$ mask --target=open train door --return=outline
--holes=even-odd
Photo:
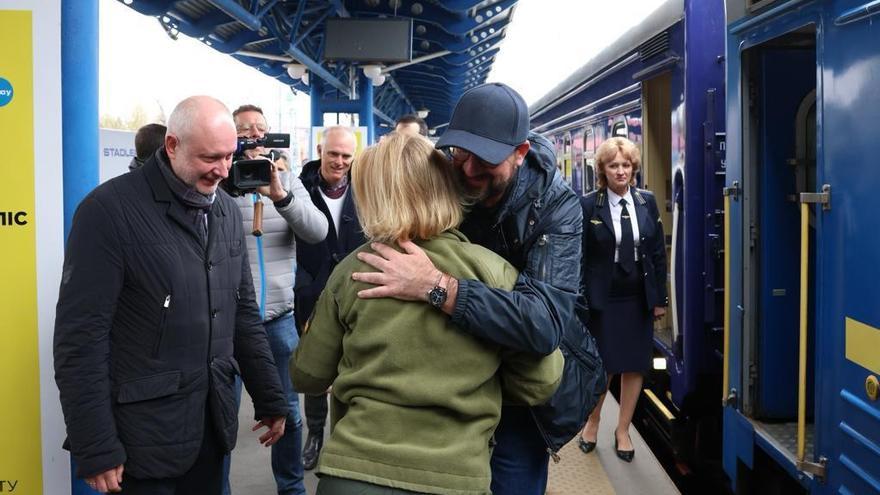
[[[820,224],[817,291],[818,310],[816,315],[818,366],[821,371],[817,392],[822,398],[816,412],[829,420],[816,424],[821,455],[827,456],[827,493],[880,493],[880,402],[878,398],[878,378],[880,372],[880,210],[876,206],[877,193],[880,189],[880,129],[875,117],[880,114],[880,46],[877,27],[880,17],[877,6],[868,9],[862,0],[833,2],[834,7],[827,6],[821,70],[822,96],[821,100],[822,170],[818,193],[826,183],[831,189],[828,206],[808,206]]]
[[[739,491],[757,490],[786,493],[790,483],[814,493],[880,493],[880,300],[880,215],[874,201],[880,188],[880,129],[872,116],[880,115],[880,52],[877,1],[845,0],[830,2],[788,2],[730,26],[728,86],[738,91],[728,102],[728,131],[736,134],[728,151],[727,206],[731,246],[728,252],[727,358],[725,376],[725,469]],[[752,480],[742,478],[742,466],[750,468]],[[782,478],[767,474],[770,469],[786,472]]]
[[[814,399],[820,370],[816,353],[817,288],[827,282],[819,267],[826,233],[823,216],[814,212],[802,230],[800,198],[816,199],[823,197],[811,195],[824,178],[819,152],[821,145],[817,95],[822,94],[819,73],[820,56],[815,11],[789,11],[792,17],[763,24],[760,15],[730,30],[749,42],[727,45],[740,48],[732,59],[739,65],[728,73],[729,114],[737,121],[728,122],[728,156],[726,213],[726,283],[725,382],[724,466],[739,492],[763,490],[774,493],[793,493],[810,485],[814,476],[823,477],[814,431],[823,418]]]

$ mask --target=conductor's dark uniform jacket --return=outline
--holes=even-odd
[[[171,190],[159,167],[168,167],[168,157],[161,149],[141,168],[109,181],[93,190],[78,207],[68,240],[56,317],[54,351],[56,376],[68,434],[68,446],[77,465],[77,476],[88,477],[124,463],[125,474],[140,478],[172,478],[182,476],[195,462],[205,434],[214,434],[226,450],[233,449],[238,429],[234,377],[240,374],[254,402],[256,417],[286,416],[287,408],[255,300],[239,209],[228,195],[219,189],[207,216],[207,235],[202,212],[185,206]]]

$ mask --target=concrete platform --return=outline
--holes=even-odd
[[[277,493],[271,468],[270,449],[262,446],[258,441],[259,433],[250,431],[255,423],[253,419],[254,413],[252,401],[247,392],[243,390],[242,401],[239,416],[239,432],[237,446],[233,452],[230,479],[230,483],[233,495],[273,495]],[[313,495],[316,491],[318,478],[311,472],[306,472],[305,482],[306,492]],[[301,418],[306,417],[302,408],[303,401],[302,395],[300,395]]]
[[[583,454],[577,447],[576,441],[572,441],[561,450],[559,463],[550,462],[547,495],[563,495],[650,494],[655,495],[678,494],[678,491],[635,428],[631,428],[630,432],[636,453],[633,463],[625,463],[616,457],[613,446],[613,433],[618,413],[618,405],[610,394],[604,403],[597,447],[595,451],[588,455]],[[258,434],[249,430],[254,425],[251,398],[244,392],[242,399],[238,445],[233,454],[230,480],[233,494],[240,495],[274,495],[276,491],[270,464],[270,450],[261,446],[258,441]],[[317,478],[313,472],[307,472],[305,482],[307,493],[312,494],[316,492]]]
[[[597,447],[592,453],[585,455],[578,448],[576,438],[559,451],[560,463],[550,462],[547,495],[604,495],[608,494],[633,495],[639,494],[666,495],[678,494],[679,492],[636,429],[631,426],[630,435],[636,452],[632,463],[626,463],[616,456],[613,443],[619,408],[614,398],[609,394],[603,404],[602,419],[597,439]]]

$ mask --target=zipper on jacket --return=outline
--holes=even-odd
[[[546,234],[542,234],[538,239],[536,243],[541,249],[541,256],[539,274],[539,279],[543,281],[547,281],[547,266],[549,255],[546,253],[547,247],[546,247],[549,241],[549,236]]]
[[[159,354],[161,346],[166,330],[167,315],[170,307],[171,299],[171,294],[167,294],[162,305],[162,312],[160,322],[159,331],[159,335],[153,351],[153,358],[157,358]]]
[[[561,457],[552,447],[552,443],[548,435],[538,419],[532,407],[529,407],[529,411],[532,417],[535,424],[538,428],[540,433],[543,438],[546,448],[546,450],[556,464],[560,463]]]

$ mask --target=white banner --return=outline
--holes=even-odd
[[[136,132],[124,130],[107,129],[101,128],[99,140],[100,144],[100,182],[102,183],[112,178],[129,171],[129,164],[136,155],[135,148],[135,136]]]

